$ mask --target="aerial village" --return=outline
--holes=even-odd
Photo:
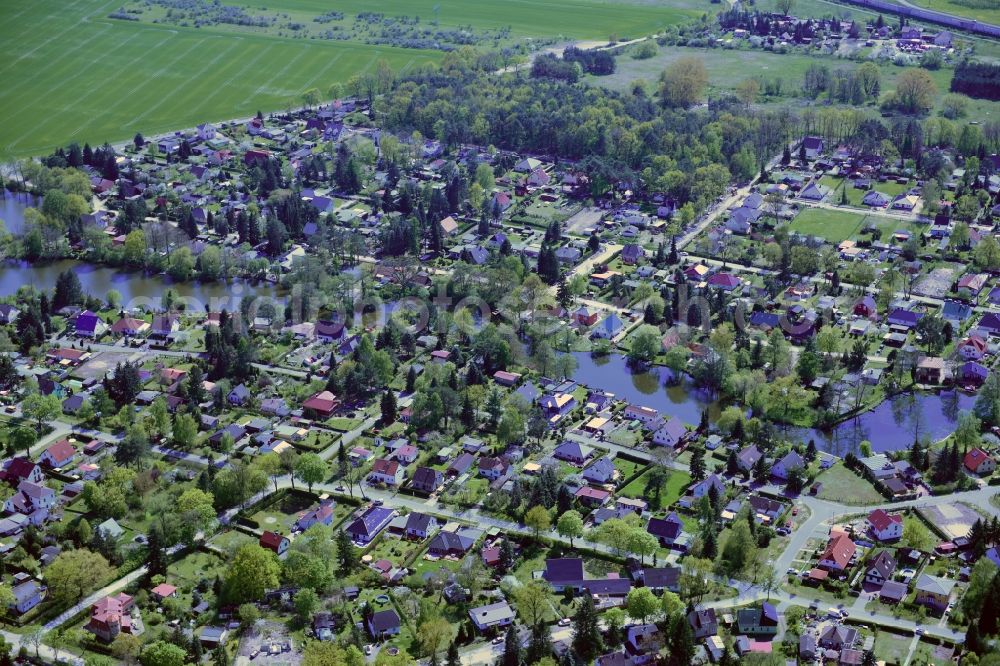
[[[6,641],[22,659],[87,663],[536,663],[622,665],[716,663],[969,663],[1000,630],[999,380],[993,372],[1000,334],[999,158],[978,128],[952,146],[931,139],[906,145],[876,120],[837,141],[818,122],[782,145],[758,174],[713,190],[704,209],[575,161],[384,131],[368,99],[353,97],[95,148],[72,145],[22,169],[12,185],[88,190],[83,212],[42,208],[49,218],[17,244],[26,258],[56,254],[80,262],[60,272],[53,290],[26,284],[0,306],[7,353],[0,358],[3,460],[0,528]],[[90,283],[92,266],[146,271],[156,296]],[[897,35],[909,50],[951,46],[946,34]],[[348,662],[315,662],[327,644]]]

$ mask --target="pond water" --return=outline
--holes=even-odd
[[[138,271],[129,271],[67,259],[47,262],[32,262],[11,260],[0,263],[0,296],[13,295],[22,285],[31,285],[39,289],[51,290],[55,285],[57,277],[62,271],[71,270],[78,274],[84,293],[103,299],[110,290],[116,290],[122,295],[122,303],[127,307],[149,306],[159,307],[164,293],[170,288],[178,299],[188,299],[187,308],[202,311],[207,306],[214,311],[223,309],[238,310],[241,297],[251,295],[280,298],[280,289],[269,283],[253,284],[241,281],[221,282],[174,282],[166,275],[147,275]]]
[[[937,393],[901,394],[884,401],[874,409],[841,423],[829,432],[801,429],[794,432],[804,441],[814,439],[818,448],[843,458],[848,452],[859,453],[860,443],[865,440],[871,441],[873,452],[889,452],[909,448],[917,435],[922,440],[938,441],[955,431],[960,411],[972,410],[976,396],[956,391],[942,391]]]
[[[699,423],[703,412],[708,408],[710,421],[715,421],[721,409],[714,396],[693,386],[689,378],[685,377],[683,381],[677,384],[670,382],[674,374],[667,368],[658,365],[638,372],[630,368],[624,355],[616,354],[593,356],[588,352],[573,352],[578,366],[571,379],[594,389],[603,389],[630,403],[653,408],[664,414],[676,416],[686,423],[695,426]]]
[[[858,454],[862,440],[871,441],[873,452],[887,452],[910,448],[917,432],[921,439],[936,441],[955,431],[959,413],[974,408],[975,396],[953,391],[943,391],[938,393],[901,394],[885,401],[874,409],[842,423],[829,432],[800,428],[779,429],[787,438],[804,441],[814,440],[818,448],[841,457],[852,451]],[[714,422],[721,410],[719,402],[711,395],[695,387],[689,378],[679,384],[668,383],[673,374],[668,368],[656,366],[637,373],[629,367],[625,355],[615,354],[595,357],[585,352],[574,353],[578,366],[572,377],[576,381],[591,388],[602,388],[629,402],[657,409],[662,414],[676,416],[687,424],[698,425],[703,410],[708,409],[710,421]]]
[[[18,193],[6,191],[0,199],[0,220],[2,220],[7,231],[15,235],[19,235],[25,232],[24,212],[27,208],[41,206],[42,198],[26,193]]]

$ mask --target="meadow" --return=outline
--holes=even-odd
[[[667,66],[681,58],[696,57],[704,63],[708,74],[708,96],[734,92],[739,84],[750,77],[766,80],[782,79],[782,95],[758,100],[757,107],[805,107],[813,104],[812,100],[801,96],[802,83],[807,69],[813,65],[823,65],[832,70],[851,70],[859,66],[859,62],[848,59],[797,52],[781,53],[759,49],[693,48],[681,46],[659,46],[656,54],[653,58],[636,60],[628,52],[617,57],[617,67],[614,74],[607,76],[586,76],[587,82],[622,92],[629,91],[636,82],[642,82],[650,93],[655,92],[660,75]],[[882,78],[882,97],[894,92],[897,79],[907,68],[878,60]],[[998,111],[996,103],[983,100],[969,99],[967,117],[983,121],[995,118]],[[953,71],[949,66],[929,72],[938,89],[937,101],[938,111],[950,84]],[[876,105],[869,103],[867,107],[876,113]],[[816,104],[826,105],[825,98]]]
[[[0,25],[0,77],[4,82],[4,102],[0,109],[0,160],[40,154],[71,141],[97,143],[128,140],[137,132],[151,136],[165,131],[298,106],[304,90],[317,87],[321,92],[384,59],[396,73],[441,60],[443,52],[339,41],[297,39],[264,33],[238,32],[221,27],[190,27],[106,18],[122,4],[114,0],[6,0]],[[348,14],[375,10],[430,19],[436,4],[441,26],[471,25],[479,30],[510,26],[513,39],[606,39],[611,34],[646,34],[705,10],[708,0],[682,0],[679,6],[666,7],[637,0],[516,0],[501,3],[469,2],[465,0],[387,0],[375,6],[362,0],[347,0],[336,7]],[[331,9],[323,0],[275,0],[267,10],[317,15]]]

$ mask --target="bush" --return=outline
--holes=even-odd
[[[632,58],[638,60],[649,59],[653,57],[657,54],[657,48],[655,43],[650,40],[646,40],[637,46],[637,47],[632,54]]]

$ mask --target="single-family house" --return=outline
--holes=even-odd
[[[939,613],[944,611],[950,602],[951,594],[955,586],[955,580],[942,578],[922,573],[918,578],[915,587],[915,603],[926,606]]]
[[[386,609],[388,610],[377,611],[367,617],[365,624],[369,634],[373,639],[380,640],[386,637],[399,634],[401,627],[401,621],[399,616],[395,609]]]
[[[578,465],[583,465],[593,454],[593,448],[590,447],[573,440],[566,440],[556,448],[553,454],[555,458]]]
[[[818,564],[820,568],[835,572],[842,572],[847,569],[856,551],[856,545],[846,533],[836,533],[829,541],[825,550],[820,557]]]
[[[737,625],[738,633],[749,636],[773,636],[778,632],[779,619],[776,607],[765,601],[760,607],[756,607],[741,609],[737,612]]]
[[[421,466],[416,469],[413,474],[410,483],[410,488],[414,491],[427,494],[431,494],[435,492],[443,485],[444,479],[443,473],[431,467]]]
[[[776,478],[782,480],[787,480],[791,472],[796,469],[803,470],[806,465],[804,460],[798,452],[792,450],[772,465],[771,474]]]
[[[505,627],[513,623],[516,616],[515,612],[505,600],[499,602],[475,608],[469,610],[469,616],[479,632],[486,632],[501,627]]]
[[[624,323],[616,313],[611,313],[600,322],[595,327],[591,335],[596,338],[611,339],[617,336],[624,328]]]
[[[395,510],[382,506],[371,504],[344,529],[356,543],[364,545],[372,541],[389,523],[395,515]]]
[[[879,541],[885,542],[898,540],[902,537],[903,529],[903,517],[899,514],[891,514],[881,509],[877,509],[868,514],[866,521],[869,534],[874,538]]]
[[[695,639],[698,640],[718,634],[718,622],[714,608],[694,609],[686,616],[691,627]]]
[[[970,472],[979,475],[984,475],[991,474],[996,468],[995,460],[990,455],[980,448],[976,447],[968,451],[965,456],[963,462],[966,469]]]
[[[888,550],[882,550],[868,561],[866,565],[865,576],[865,582],[873,585],[882,586],[889,581],[896,568],[897,563]]]
[[[663,426],[654,432],[653,437],[654,444],[670,448],[676,447],[682,443],[687,435],[687,429],[683,422],[677,417],[671,417]]]
[[[73,445],[67,440],[63,439],[51,445],[45,449],[39,458],[39,463],[50,468],[61,468],[70,464],[76,456],[77,452]]]
[[[381,483],[391,486],[399,486],[403,479],[403,467],[395,460],[378,459],[374,462],[372,471],[369,477],[369,481],[377,483]]]

